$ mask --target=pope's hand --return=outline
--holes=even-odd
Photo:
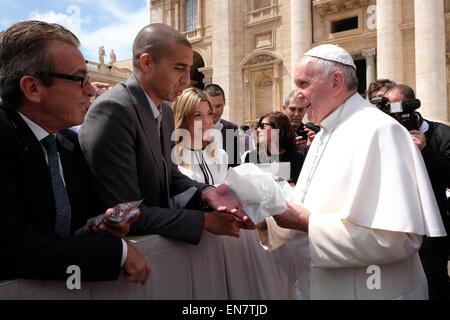
[[[287,210],[282,213],[283,214],[275,215],[273,217],[279,226],[285,228],[298,230],[308,232],[309,215],[310,215],[308,210],[296,204],[287,201],[287,206],[288,206]]]

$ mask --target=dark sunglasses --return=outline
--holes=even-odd
[[[50,72],[46,72],[42,73],[44,74],[59,78],[74,81],[80,81],[81,85],[81,88],[83,88],[87,83],[89,79],[89,77],[88,75],[82,76],[77,76],[65,74]]]
[[[266,129],[268,125],[270,128],[274,128],[276,126],[273,123],[261,122],[258,127],[261,129]]]

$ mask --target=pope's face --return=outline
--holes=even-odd
[[[305,109],[308,116],[308,120],[317,125],[327,116],[329,115],[333,107],[330,100],[329,95],[332,83],[329,76],[322,77],[319,73],[313,70],[313,66],[316,62],[315,58],[304,56],[296,66],[294,74],[294,82],[296,86],[296,90],[295,97]]]

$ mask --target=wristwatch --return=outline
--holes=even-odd
[[[202,195],[206,190],[214,188],[215,189],[216,187],[212,185],[207,185],[201,189],[200,190],[200,194],[201,206],[205,209],[210,209],[210,207],[207,202],[202,199]]]

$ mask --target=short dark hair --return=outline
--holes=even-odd
[[[163,23],[153,23],[141,29],[137,35],[133,43],[132,54],[133,52],[133,66],[134,70],[140,70],[140,56],[144,53],[148,53],[153,59],[155,63],[159,63],[160,59],[171,54],[173,44],[178,43],[184,45],[189,48],[192,48],[190,42],[179,32],[173,28]]]
[[[269,121],[274,129],[279,129],[279,148],[287,150],[292,151],[296,150],[295,135],[291,127],[290,119],[283,113],[279,111],[274,111],[276,112],[271,112],[261,117],[258,122],[258,127],[260,126],[263,119],[265,118],[269,118]]]
[[[215,84],[210,84],[205,87],[204,92],[209,96],[214,97],[222,95],[225,100],[225,95],[224,91],[219,85]]]
[[[367,90],[366,91],[366,96],[368,100],[370,100],[375,97],[372,97],[373,93],[379,90],[384,87],[386,87],[388,90],[397,84],[395,82],[389,79],[385,79],[381,78],[371,82],[369,85]]]
[[[389,91],[396,90],[397,90],[404,96],[405,100],[407,100],[416,99],[415,94],[413,89],[407,85],[403,84],[398,84],[389,89],[386,93],[386,95]]]
[[[6,104],[16,107],[20,105],[23,96],[20,86],[20,81],[23,76],[30,75],[41,79],[44,85],[48,86],[52,85],[54,80],[51,76],[43,74],[45,72],[56,72],[54,57],[50,56],[48,48],[52,42],[63,42],[79,48],[80,43],[77,37],[71,32],[65,28],[57,24],[50,24],[45,22],[32,20],[17,23],[0,33],[0,96]]]

